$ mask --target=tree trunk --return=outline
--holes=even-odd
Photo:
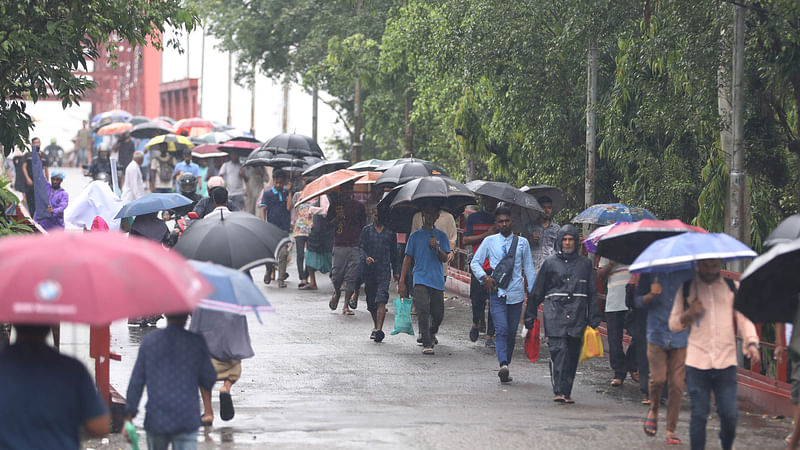
[[[354,163],[361,160],[361,98],[360,79],[356,79],[355,86],[354,102],[353,125],[352,148],[351,161]]]
[[[316,142],[318,139],[318,88],[315,86],[312,91],[312,139]]]
[[[404,157],[412,157],[414,152],[413,143],[413,126],[410,121],[411,106],[412,98],[411,100],[412,93],[408,89],[405,94],[404,103],[405,136],[405,153]]]
[[[289,104],[289,96],[290,84],[288,75],[285,75],[283,83],[283,89],[282,112],[281,125],[282,133],[288,133],[288,126]]]

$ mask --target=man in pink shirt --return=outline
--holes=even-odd
[[[684,288],[677,291],[668,326],[674,333],[690,327],[686,359],[686,379],[691,402],[690,438],[692,449],[705,449],[706,425],[710,407],[710,394],[713,390],[720,419],[720,438],[722,449],[732,448],[736,430],[737,418],[737,351],[734,322],[742,336],[744,353],[754,364],[760,361],[758,338],[754,325],[740,313],[733,310],[734,291],[721,276],[721,259],[698,261],[698,276],[689,283],[688,296],[684,299]]]

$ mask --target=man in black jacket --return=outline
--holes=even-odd
[[[561,227],[556,242],[557,253],[546,259],[536,277],[532,291],[528,297],[525,324],[528,329],[532,329],[534,320],[537,316],[539,304],[544,303],[543,310],[545,331],[551,356],[550,361],[551,378],[555,402],[574,404],[571,393],[581,349],[583,333],[587,325],[596,328],[602,320],[598,307],[594,268],[590,260],[578,252],[579,238],[576,228],[571,223]]]

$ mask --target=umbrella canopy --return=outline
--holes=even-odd
[[[157,212],[191,204],[192,200],[180,194],[174,193],[150,193],[126,204],[120,209],[115,218],[122,218],[135,216]]]
[[[200,158],[202,159],[206,158],[221,157],[227,156],[227,153],[220,151],[217,144],[205,144],[192,148],[192,156],[196,158]]]
[[[696,261],[706,259],[720,259],[724,262],[735,260],[756,257],[756,253],[744,244],[729,235],[721,233],[699,233],[689,232],[658,240],[649,245],[635,260],[628,269],[633,273],[668,272],[692,268]]]
[[[213,292],[199,302],[198,308],[239,314],[243,315],[250,311],[255,312],[258,317],[258,312],[274,312],[274,309],[258,287],[254,283],[251,277],[243,272],[214,263],[189,260],[190,265],[213,286]]]
[[[360,161],[346,168],[350,170],[363,171],[377,171],[377,168],[382,164],[386,162],[386,161],[378,159],[369,159],[371,160]]]
[[[206,131],[204,132],[210,132],[214,128],[214,124],[212,121],[198,117],[195,117],[178,120],[174,125],[177,134],[181,134],[184,130],[190,135],[198,135],[192,131],[195,129],[201,129]]]
[[[702,228],[686,224],[677,219],[669,220],[657,220],[645,219],[641,221],[630,223],[621,223],[600,237],[597,243],[596,254],[623,264],[630,264],[652,243],[656,240],[687,232],[708,233]]]
[[[159,116],[154,119],[154,121],[163,121],[168,123],[172,125],[173,125],[177,122],[172,117],[166,116]]]
[[[321,175],[345,168],[350,165],[350,161],[339,159],[334,160],[322,160],[307,167],[302,173],[303,176],[317,176]]]
[[[181,151],[181,152],[192,149],[194,145],[189,138],[180,135],[172,134],[164,134],[152,138],[145,146],[146,149],[154,149],[171,152]]]
[[[163,242],[169,233],[169,229],[164,221],[159,219],[155,212],[136,216],[131,227],[130,232],[131,236],[139,236],[159,243]]]
[[[122,133],[128,131],[132,130],[133,126],[130,122],[113,122],[99,128],[96,133],[99,136],[108,136]]]
[[[180,255],[166,251],[158,245],[143,239],[130,239],[120,233],[88,233],[52,232],[54,233],[7,237],[0,242],[0,294],[0,321],[15,323],[53,324],[61,321],[101,325],[123,318],[186,312],[190,312],[201,298],[212,291],[211,286]],[[58,257],[53,257],[54,252],[58,252]]]
[[[174,128],[165,122],[159,121],[149,121],[151,122],[140,123],[133,127],[130,134],[133,137],[139,139],[151,139],[157,136],[167,134],[174,133]]]
[[[139,124],[150,122],[150,120],[148,117],[139,115],[140,116],[134,116],[130,118],[129,123],[130,123],[134,126],[138,125]]]
[[[392,166],[385,171],[382,176],[377,179],[374,187],[381,189],[389,187],[392,188],[418,178],[432,176],[448,177],[448,174],[438,165],[426,161],[424,162],[409,162]]]
[[[606,225],[617,222],[636,222],[645,219],[658,219],[651,213],[643,208],[633,207],[617,203],[615,204],[599,204],[593,205],[588,208],[575,217],[571,222],[576,223],[584,223],[600,225]]]
[[[540,197],[549,197],[552,201],[552,207],[553,211],[552,214],[555,215],[563,209],[566,205],[567,196],[565,192],[552,186],[546,185],[536,185],[532,186],[523,186],[520,190],[535,197],[538,202]]]
[[[534,197],[523,192],[507,183],[501,182],[478,180],[474,180],[466,184],[466,187],[475,194],[491,197],[506,203],[509,206],[513,205],[532,210],[543,212],[543,210]]]
[[[381,172],[373,171],[366,171],[364,176],[358,179],[355,183],[357,185],[373,185],[376,181],[382,174]],[[351,168],[347,170],[352,170]]]
[[[126,122],[130,120],[132,116],[129,112],[118,109],[107,111],[97,115],[92,118],[91,125],[92,129],[96,131],[103,126],[115,122]]]
[[[597,244],[599,240],[613,228],[627,222],[619,222],[611,224],[602,226],[592,231],[589,235],[583,242],[584,247],[588,253],[596,254],[597,250]]]
[[[274,153],[261,147],[252,151],[248,156],[245,161],[244,165],[249,166],[264,166],[267,161],[275,157]]]
[[[800,214],[795,214],[782,221],[767,237],[764,242],[764,247],[771,247],[778,244],[792,241],[800,237]]]
[[[220,144],[219,144],[218,148],[223,151],[227,152],[231,152],[235,151],[240,153],[244,155],[248,155],[254,150],[260,147],[261,144],[255,142],[239,140],[234,140],[232,139]]]
[[[777,244],[764,254],[754,259],[743,273],[735,300],[735,308],[754,322],[791,322],[796,313],[800,291],[800,279],[797,275],[797,269],[800,265],[800,238],[793,241]]]
[[[226,142],[232,139],[233,137],[232,135],[226,132],[222,131],[214,131],[198,136],[197,138],[202,140],[208,143],[221,143]]]
[[[308,165],[303,158],[293,157],[292,155],[284,154],[278,154],[268,158],[248,158],[243,165],[248,167],[255,166],[267,166],[275,168],[304,167]]]
[[[311,156],[324,157],[324,154],[318,144],[310,137],[298,134],[280,134],[267,141],[261,148],[271,151],[276,154],[281,153],[285,153],[301,157],[306,156]]]
[[[346,169],[340,169],[340,170],[327,174],[321,176],[306,185],[300,193],[296,206],[324,194],[338,189],[342,185],[359,179],[364,176],[364,172],[359,172]]]
[[[413,162],[424,163],[431,162],[423,159],[416,158],[410,157],[412,158],[401,158],[390,160],[385,161],[378,165],[374,170],[383,172],[397,165],[401,165]]]
[[[391,204],[392,209],[405,209],[420,210],[425,203],[430,202],[440,208],[448,211],[455,216],[460,215],[466,206],[475,203],[475,196],[466,186],[447,177],[428,176],[413,180],[398,188],[397,192]]]
[[[251,135],[243,135],[239,136],[236,136],[230,139],[230,141],[241,141],[257,143],[260,145],[264,144],[263,143]]]
[[[276,263],[275,254],[280,246],[288,243],[287,233],[274,225],[246,212],[234,212],[224,216],[209,215],[191,224],[184,232],[173,249],[188,258],[203,261],[209,261],[239,270],[245,270],[267,263]]]

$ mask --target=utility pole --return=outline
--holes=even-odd
[[[354,163],[361,160],[361,150],[362,146],[360,134],[361,134],[361,111],[362,107],[361,102],[361,83],[360,78],[357,77],[355,81],[354,103],[353,118],[353,131],[352,144],[351,161]],[[356,7],[356,17],[360,16],[360,12],[362,5],[362,0],[357,0]]]
[[[587,55],[587,96],[586,119],[586,153],[587,151],[585,174],[585,207],[591,206],[594,202],[595,180],[596,152],[596,113],[597,91],[598,63],[597,49],[594,40],[590,40]],[[589,235],[589,225],[584,223],[583,232],[584,236]]]
[[[318,89],[315,85],[312,91],[312,138],[316,143],[318,140]]]
[[[187,32],[186,41],[186,79],[188,80],[190,77],[190,34],[191,33]]]
[[[250,133],[255,137],[255,115],[256,93],[256,77],[257,73],[256,69],[256,65],[257,64],[253,63],[252,70],[253,76],[252,74],[251,97],[251,120]]]
[[[410,88],[406,90],[404,97],[404,111],[405,133],[405,152],[404,157],[412,157],[414,152],[413,143],[413,126],[410,121],[412,98],[412,93]]]
[[[203,104],[205,95],[204,94],[205,90],[204,73],[205,49],[206,34],[204,28],[202,28],[201,59],[200,85],[200,89],[199,112],[200,117],[204,117]]]
[[[747,228],[746,223],[745,204],[746,176],[744,172],[744,119],[743,115],[744,97],[743,87],[744,67],[744,39],[745,27],[744,20],[745,8],[734,4],[734,38],[733,61],[733,154],[731,158],[729,200],[730,222],[730,235],[745,243],[749,243],[745,232]],[[730,266],[732,270],[741,272],[744,267],[743,261],[737,261]]]
[[[229,51],[228,60],[228,74],[227,97],[227,125],[232,125],[232,88],[233,78],[232,57],[232,53],[233,52]]]

